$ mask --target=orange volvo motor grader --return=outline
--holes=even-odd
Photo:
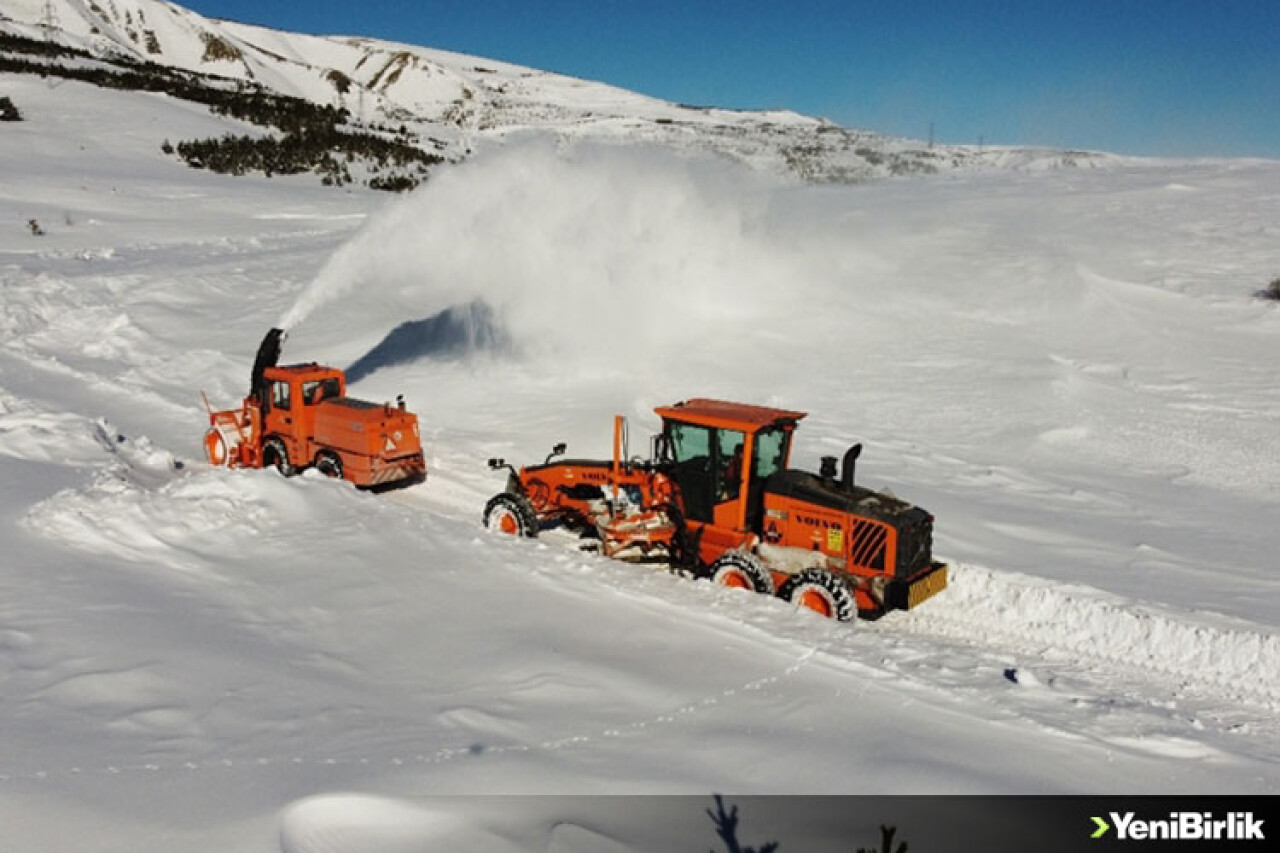
[[[823,457],[820,474],[788,469],[793,433],[805,413],[708,399],[695,399],[656,409],[663,431],[654,437],[650,461],[629,459],[625,418],[615,417],[612,461],[554,459],[566,452],[559,443],[543,464],[516,469],[501,459],[490,459],[490,468],[510,471],[506,490],[490,499],[482,516],[489,529],[529,537],[558,526],[594,540],[604,554],[622,559],[663,562],[676,571],[725,585],[778,596],[836,619],[876,618],[891,610],[913,608],[947,587],[947,566],[932,559],[932,516],[921,508],[854,484],[854,467],[862,445],[851,446],[837,475],[835,457]]]
[[[250,392],[238,409],[214,411],[208,403],[210,426],[203,440],[209,463],[219,466],[255,468],[273,466],[288,477],[311,465],[330,477],[344,478],[361,487],[388,487],[422,482],[426,474],[417,416],[407,411],[402,397],[396,405],[371,403],[347,396],[344,371],[314,363],[277,366],[284,332],[272,328],[260,345],[252,372]]]

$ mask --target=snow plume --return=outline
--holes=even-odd
[[[559,148],[544,140],[527,140],[487,153],[437,176],[421,190],[387,208],[338,251],[281,322],[288,328],[310,319],[340,323],[340,337],[363,347],[347,355],[359,357],[393,327],[480,302],[490,307],[502,338],[528,356],[603,358],[622,351],[651,353],[696,341],[700,350],[741,336],[744,329],[777,322],[809,276],[798,271],[804,251],[775,233],[774,203],[786,190],[771,180],[727,161],[683,157],[652,147],[580,145]]]

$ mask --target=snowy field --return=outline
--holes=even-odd
[[[222,134],[230,123],[164,97],[0,75],[27,121],[0,126],[0,815],[5,850],[185,851],[670,850],[677,829],[691,850],[714,843],[705,814],[660,827],[632,811],[607,818],[433,798],[454,794],[1087,793],[1280,793],[1280,451],[1280,307],[1251,295],[1280,273],[1280,163],[1152,162],[1093,170],[995,171],[840,188],[798,187],[719,161],[679,158],[655,148],[568,146],[516,139],[447,169],[408,197],[322,189],[314,179],[224,178],[191,170],[158,153],[162,140]],[[480,530],[479,510],[503,482],[484,461],[535,462],[561,439],[575,456],[606,456],[612,413],[629,415],[634,443],[658,427],[652,407],[696,395],[808,410],[792,462],[809,470],[856,439],[866,443],[858,477],[934,512],[937,554],[953,564],[952,588],[916,611],[854,626],[825,622],[790,605]],[[491,308],[470,349],[420,335],[394,362],[361,377],[352,393],[379,401],[403,393],[421,418],[430,475],[424,486],[377,497],[313,475],[211,470],[202,463],[203,389],[216,405],[239,401],[261,335],[287,321],[285,360],[356,364],[398,326],[479,301]]]

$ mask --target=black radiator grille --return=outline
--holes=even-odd
[[[851,532],[850,560],[852,565],[880,570],[885,569],[885,552],[887,537],[887,530],[883,525],[873,521],[863,520],[856,520]]]

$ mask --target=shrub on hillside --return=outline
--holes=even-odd
[[[0,33],[0,52],[11,53],[22,53],[40,56],[53,57],[83,55],[88,56],[84,52],[50,42],[28,38],[8,33]]]
[[[242,60],[242,53],[238,48],[218,36],[208,32],[202,32],[201,39],[205,46],[202,62],[237,61]]]
[[[391,192],[406,192],[418,187],[419,181],[411,175],[400,174],[384,175],[375,176],[367,182],[368,186],[373,189]]]
[[[373,134],[339,130],[333,127],[317,127],[304,132],[258,137],[227,134],[220,138],[182,141],[175,146],[167,142],[161,148],[166,154],[175,153],[190,166],[238,176],[258,171],[268,177],[312,172],[320,176],[325,186],[343,186],[354,182],[347,164],[360,161],[376,172],[382,169],[404,169],[409,171],[374,176],[369,182],[370,188],[396,192],[413,189],[420,181],[414,174],[425,175],[429,167],[443,162],[443,158],[396,140],[388,140]]]
[[[329,71],[326,78],[334,87],[337,92],[344,95],[348,93],[353,85],[351,78],[342,72],[335,69]]]
[[[255,171],[270,176],[313,172],[328,186],[345,186],[354,182],[349,165],[360,163],[371,173],[370,185],[376,189],[399,192],[414,188],[426,175],[429,168],[445,161],[441,155],[421,149],[407,127],[379,127],[376,133],[344,126],[352,119],[347,109],[273,92],[255,83],[208,77],[154,63],[121,57],[109,59],[109,67],[93,64],[66,65],[48,60],[61,58],[94,59],[89,53],[0,33],[0,72],[60,77],[111,89],[156,92],[205,105],[214,113],[274,129],[278,133],[261,137],[235,135],[173,143],[166,139],[160,148],[167,156],[175,154],[191,166],[239,176]],[[213,36],[205,39],[206,61],[241,58],[235,46]],[[0,120],[21,120],[21,114],[8,98],[0,98]],[[339,72],[331,72],[330,80],[338,89],[349,88],[352,82]]]

